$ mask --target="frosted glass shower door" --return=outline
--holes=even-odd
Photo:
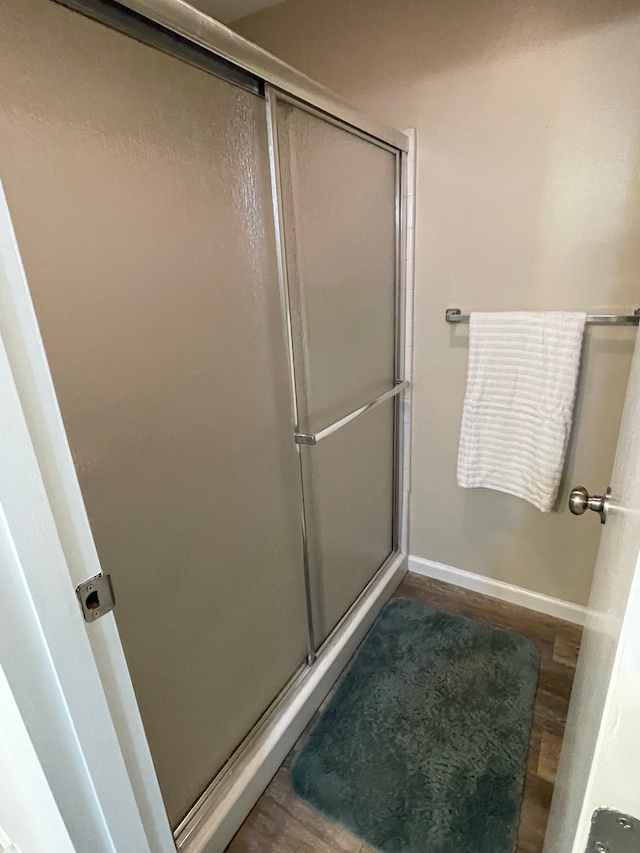
[[[46,0],[4,0],[0,33],[0,170],[102,568],[113,576],[117,603],[114,611],[171,824],[179,821],[305,659],[308,641],[299,510],[299,482],[274,237],[265,99]]]
[[[393,388],[396,375],[396,227],[397,153],[280,98],[276,106],[288,279],[291,302],[300,432],[313,434]],[[301,445],[307,514],[310,582],[316,646],[329,634],[393,550],[394,488],[394,398],[311,446]]]

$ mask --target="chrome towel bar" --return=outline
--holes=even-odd
[[[362,415],[406,390],[409,386],[409,380],[403,380],[396,383],[394,387],[378,396],[373,400],[364,405],[315,434],[294,433],[294,439],[297,444],[310,445],[315,445],[321,440],[327,437]]]
[[[587,324],[608,325],[617,325],[624,326],[633,325],[638,326],[640,321],[640,307],[631,315],[588,314],[586,320]],[[445,321],[450,324],[463,323],[468,323],[470,314],[462,314],[460,309],[454,308],[448,308],[445,313]]]

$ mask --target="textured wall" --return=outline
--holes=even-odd
[[[565,507],[569,487],[581,482],[597,493],[609,484],[635,331],[591,327],[586,338],[581,386],[566,476],[556,512],[544,515],[514,497],[484,490],[462,490],[455,484],[456,455],[467,362],[467,329],[446,327],[443,314],[448,306],[471,310],[629,310],[640,300],[638,267],[640,258],[640,3],[627,0],[552,3],[548,0],[479,0],[475,3],[405,0],[291,0],[236,23],[237,31],[398,128],[418,128],[418,158],[413,455],[411,553],[581,604],[587,599],[600,532],[597,516],[573,518]]]

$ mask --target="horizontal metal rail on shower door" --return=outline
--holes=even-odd
[[[409,386],[409,380],[403,380],[396,383],[394,387],[325,428],[314,434],[300,433],[294,433],[294,439],[297,444],[314,445],[323,439],[336,432],[357,418],[396,396],[406,390]]]

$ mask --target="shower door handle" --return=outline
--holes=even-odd
[[[295,443],[313,446],[323,439],[337,431],[360,416],[399,394],[406,390],[409,386],[409,380],[397,381],[394,387],[385,392],[366,404],[360,407],[344,417],[314,434],[298,433],[294,433],[294,437]]]

